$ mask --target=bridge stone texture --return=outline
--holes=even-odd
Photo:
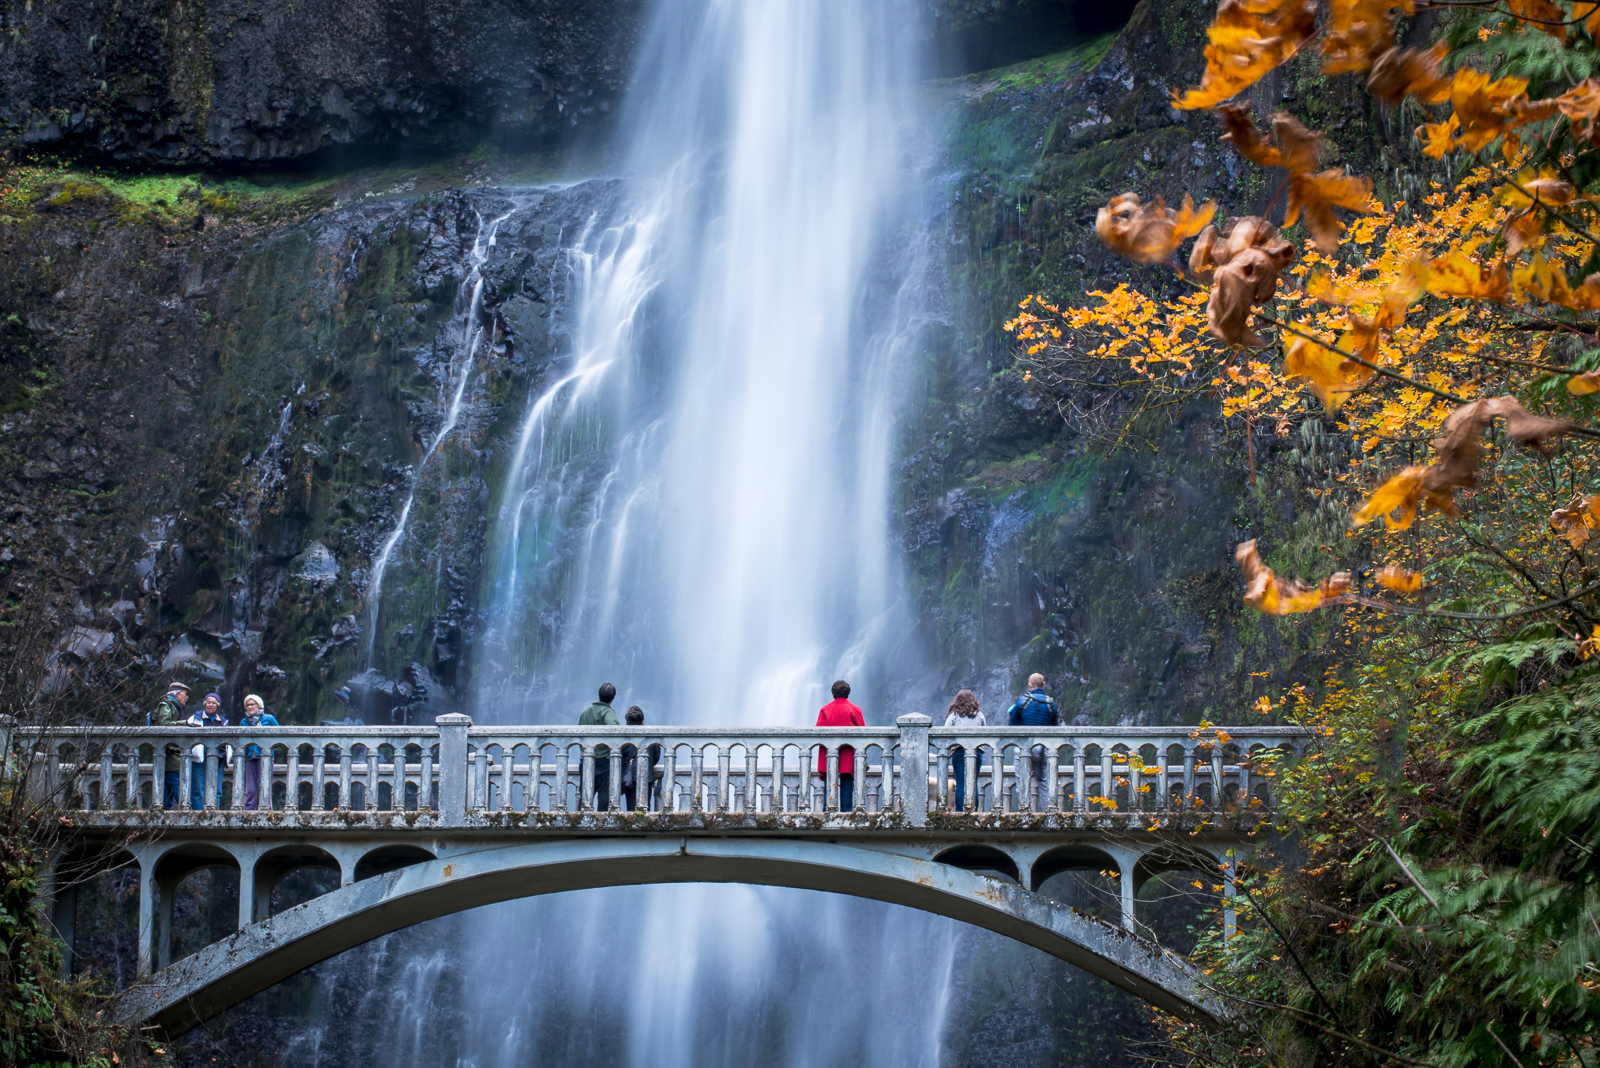
[[[119,1000],[120,1021],[178,1034],[304,968],[371,939],[425,920],[507,899],[586,888],[668,882],[739,882],[836,892],[914,907],[986,928],[1065,959],[1163,1009],[1207,1022],[1227,1016],[1183,958],[1155,942],[1135,921],[1134,900],[1142,883],[1168,869],[1211,871],[1224,887],[1224,925],[1231,931],[1234,865],[1271,819],[1273,769],[1302,755],[1309,736],[1294,728],[934,728],[926,715],[904,715],[893,728],[743,730],[665,727],[475,727],[466,716],[446,715],[431,726],[279,728],[4,728],[0,747],[36,794],[61,804],[71,826],[55,859],[49,909],[70,954],[79,874],[132,861],[140,871],[138,983]],[[178,961],[171,960],[174,891],[185,877],[204,868],[232,868],[240,874],[237,932]],[[1038,892],[1048,878],[1070,869],[1114,872],[1120,885],[1120,925],[1091,918]],[[272,891],[283,875],[306,866],[337,871],[340,888],[272,915]],[[854,794],[842,809],[841,746],[855,750]],[[190,762],[205,768],[204,810],[189,810]],[[164,773],[175,765],[180,778],[177,806],[166,806]],[[246,808],[247,779],[259,784],[257,808]]]

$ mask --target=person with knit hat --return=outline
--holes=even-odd
[[[205,759],[205,746],[198,743],[192,746],[190,756],[190,808],[198,812],[204,808],[206,770]],[[188,726],[199,728],[213,728],[227,726],[227,719],[220,714],[221,699],[217,693],[208,693],[204,699],[203,706],[187,719]],[[220,753],[216,793],[218,806],[220,807],[223,778],[222,769],[226,768],[232,747],[222,746]]]
[[[245,779],[244,794],[244,809],[256,810],[259,804],[260,760],[263,750],[259,744],[250,743],[246,746],[244,775]],[[275,717],[266,711],[264,702],[260,696],[252,694],[244,698],[244,718],[241,725],[250,729],[281,726]],[[270,795],[267,808],[271,808]]]
[[[147,726],[180,726],[186,722],[183,709],[189,697],[189,687],[184,682],[173,680],[167,691],[147,718]],[[169,747],[166,754],[164,769],[163,807],[169,809],[177,808],[180,802],[181,783],[178,752],[176,747]]]

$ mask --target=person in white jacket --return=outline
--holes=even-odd
[[[944,726],[966,728],[986,726],[986,721],[976,695],[969,689],[962,689],[954,698],[948,708]],[[965,797],[966,767],[964,747],[957,746],[952,749],[950,756],[954,767],[955,793],[955,811],[962,811]]]
[[[206,768],[204,752],[205,748],[201,743],[191,747],[190,806],[193,811],[204,810]],[[227,726],[227,719],[220,714],[220,696],[211,692],[204,699],[203,707],[192,714],[187,721],[188,726],[198,728],[211,728]],[[223,746],[220,751],[217,778],[217,803],[220,808],[224,770],[231,755],[231,747]]]

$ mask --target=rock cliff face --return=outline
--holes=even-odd
[[[9,144],[89,151],[120,160],[164,163],[282,160],[338,145],[461,147],[491,134],[515,140],[558,132],[608,115],[623,89],[640,28],[644,0],[308,0],[266,4],[242,0],[4,0],[0,15],[0,139]]]

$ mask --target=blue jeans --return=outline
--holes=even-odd
[[[954,809],[958,812],[963,811],[965,792],[966,772],[965,751],[963,747],[956,746],[951,752],[951,757],[954,767],[955,797]]]
[[[180,772],[175,769],[167,769],[164,774],[163,807],[169,809],[177,808],[179,804],[181,787]]]
[[[839,801],[839,811],[844,812],[852,811],[853,803],[853,774],[841,773],[838,777]]]
[[[195,811],[200,811],[204,809],[204,803],[206,768],[204,764],[190,761],[190,808]],[[217,797],[217,804],[220,808],[222,774],[219,767]]]

